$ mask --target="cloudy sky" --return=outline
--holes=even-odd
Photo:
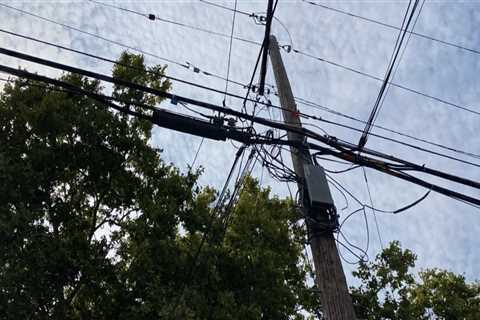
[[[0,6],[0,28],[114,59],[126,48],[53,23],[39,17],[46,18],[142,50],[148,64],[168,64],[168,75],[224,90],[226,81],[180,66],[188,64],[224,78],[226,74],[230,39],[158,20],[151,21],[142,16],[86,1],[0,1],[24,12]],[[294,49],[383,79],[399,31],[296,0],[279,0],[272,31],[282,45],[292,45]],[[396,239],[419,255],[418,268],[439,267],[463,274],[470,280],[480,279],[480,210],[432,192],[427,199],[409,210],[397,215],[376,213],[383,245]],[[393,79],[395,83],[480,113],[479,54],[412,35]],[[376,124],[419,138],[480,155],[480,115],[395,87],[390,87]],[[381,82],[301,54],[283,51],[282,55],[295,96],[363,120],[367,120],[381,86]],[[426,1],[415,27],[415,32],[480,51],[480,2]],[[107,3],[144,13],[152,13],[161,18],[225,34],[230,34],[233,13],[197,0],[171,1],[111,1]],[[478,167],[461,163],[370,136],[367,147],[434,168],[479,181],[480,171]],[[367,169],[367,175],[374,205],[384,210],[394,210],[415,201],[425,193],[425,189]],[[230,142],[204,141],[195,164],[206,169],[200,184],[222,187],[236,151]],[[111,72],[112,65],[0,33],[0,41],[4,47],[104,73]],[[401,25],[408,1],[331,1],[318,3],[397,26]],[[199,138],[156,127],[152,143],[164,149],[164,159],[185,170],[192,162],[200,142]],[[231,58],[230,79],[248,84],[259,50],[259,45],[233,40]],[[359,169],[334,177],[364,203],[370,203],[363,172]],[[261,43],[265,28],[246,15],[237,14],[234,33],[238,37]],[[173,93],[221,105],[224,96],[174,82]],[[367,235],[362,215],[357,215],[344,226],[344,232],[353,243],[365,248]],[[360,133],[319,122],[304,120],[305,125],[316,131],[324,130],[331,135],[356,143]],[[376,128],[373,132],[476,163],[480,160],[416,141]],[[299,111],[362,129],[364,125],[309,106],[298,104]],[[43,74],[58,75],[56,71],[0,55],[0,63],[15,67],[20,65]],[[273,180],[258,165],[254,171],[279,196],[289,195],[286,185]],[[370,236],[369,256],[374,256],[381,248],[372,213],[368,212]],[[267,1],[251,1],[239,0],[237,9],[250,13],[261,13],[265,11]],[[341,194],[332,189],[339,212],[344,217],[359,206],[350,198],[348,209]],[[480,199],[480,191],[424,176],[432,181]],[[226,105],[240,110],[241,101],[227,98]],[[165,101],[162,107],[181,112],[188,111]],[[245,95],[245,89],[230,84],[229,92]],[[280,111],[273,109],[261,115],[280,119]],[[327,169],[342,169],[346,166],[323,162]],[[267,83],[275,84],[270,68],[267,74]],[[235,1],[214,2],[231,8]],[[272,104],[279,104],[278,100],[272,95]],[[351,265],[345,264],[346,270],[352,271]]]

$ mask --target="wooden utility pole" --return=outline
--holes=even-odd
[[[355,320],[355,315],[352,302],[335,242],[332,229],[325,226],[326,217],[330,214],[325,210],[313,208],[305,198],[305,171],[313,164],[309,150],[291,147],[292,160],[295,172],[299,179],[298,185],[310,235],[310,245],[314,260],[315,274],[315,282],[320,293],[320,297],[326,319],[331,320]],[[301,128],[302,126],[289,82],[282,60],[277,40],[274,36],[270,36],[270,42],[269,53],[275,78],[285,123]],[[305,137],[297,133],[288,132],[289,141],[303,142]]]

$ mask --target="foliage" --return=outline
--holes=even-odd
[[[369,263],[361,262],[357,271],[352,274],[362,282],[358,288],[351,288],[353,300],[355,305],[357,318],[362,319],[441,319],[447,320],[460,319],[471,320],[480,318],[480,283],[467,283],[464,277],[444,270],[434,269],[428,269],[419,273],[418,280],[409,270],[415,266],[416,257],[409,249],[403,250],[398,242],[393,242],[384,251],[377,256],[375,261]]]
[[[43,84],[19,79],[5,86],[0,97],[0,231],[0,313],[4,319],[156,319],[160,318],[185,319],[272,319],[303,318],[299,309],[314,311],[318,304],[314,294],[304,282],[309,269],[301,255],[303,234],[291,202],[271,197],[268,189],[261,189],[256,181],[248,179],[236,205],[230,213],[228,226],[224,224],[225,210],[214,212],[215,191],[209,188],[200,188],[195,184],[200,172],[182,174],[175,167],[162,162],[159,150],[149,146],[152,124],[108,109],[100,102]],[[163,76],[166,67],[146,68],[142,56],[124,53],[113,70],[112,76],[167,91],[171,85]],[[160,98],[120,86],[113,86],[112,96],[120,99],[123,107],[143,112],[130,102],[138,102],[153,106],[160,102]],[[105,91],[99,83],[76,75],[64,74],[62,80],[99,94]]]

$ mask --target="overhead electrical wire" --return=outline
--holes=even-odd
[[[229,39],[231,35],[223,33],[207,29],[200,27],[187,24],[168,19],[163,18],[156,14],[148,13],[144,13],[134,10],[129,9],[108,3],[94,0],[87,0],[87,1],[104,6],[123,11],[142,16],[152,21],[158,21],[175,25],[190,29],[197,31],[203,32],[208,34],[218,36]],[[261,45],[261,43],[253,40],[251,40],[236,36],[233,36],[233,39],[247,43],[257,45]]]
[[[230,35],[229,48],[228,55],[227,68],[225,86],[225,92],[223,104],[226,105],[226,98],[228,90],[228,86],[229,82],[228,81],[230,73],[230,68],[232,51],[233,37],[235,27],[235,23],[236,13],[235,11],[233,13],[231,31]],[[237,8],[237,0],[235,0],[235,4],[234,5],[235,9]]]
[[[253,14],[254,13],[250,13],[243,11],[236,9],[238,8],[233,9],[229,7],[218,4],[210,1],[202,0],[197,0],[200,2],[213,6],[224,9],[226,9],[226,10],[238,13],[251,17]]]
[[[206,138],[202,137],[194,157],[190,166],[190,167],[192,170],[196,161],[200,151],[203,145],[204,141],[204,139]]]
[[[328,136],[322,136],[308,130],[295,128],[291,126],[260,118],[227,108],[217,106],[210,103],[203,102],[193,99],[174,95],[170,93],[132,83],[94,72],[35,57],[11,50],[0,48],[0,53],[51,67],[65,71],[75,73],[105,81],[122,85],[146,92],[164,97],[176,102],[191,103],[201,107],[222,112],[272,127],[275,127],[284,130],[297,132],[327,144],[345,152],[344,148],[355,148],[352,144],[345,142],[341,142],[336,138]],[[449,174],[423,166],[419,166],[404,160],[368,149],[363,149],[364,153],[399,162],[404,166],[443,178],[476,188],[480,188],[480,184],[471,180]],[[3,67],[4,71],[12,68]]]
[[[393,81],[400,65],[407,48],[411,38],[412,34],[410,33],[409,33],[405,46],[404,46],[399,58],[398,62],[391,76],[392,81]],[[391,86],[390,84],[387,84],[387,87],[383,96],[383,97],[380,102],[379,110],[376,114],[371,124],[370,125],[370,129],[371,131],[380,113],[380,109],[382,108],[385,101],[385,99],[388,93]],[[419,10],[416,18],[411,29],[412,31],[415,30],[415,27],[419,19],[424,6],[426,0],[423,0]]]
[[[470,107],[463,106],[428,94],[405,86],[394,82],[389,82],[390,85],[401,89],[424,97],[458,109],[477,115],[480,115],[480,111],[476,111]],[[354,73],[361,75],[374,80],[383,82],[383,79],[379,77],[373,75],[345,65],[313,55],[309,53],[298,50],[299,49],[292,48],[291,50],[296,53],[300,54],[315,60],[323,62],[348,71]]]
[[[297,54],[305,56],[334,66],[378,81],[383,81],[384,79],[348,66],[326,59],[322,57],[316,56],[303,50],[298,49],[293,46],[292,38],[286,27],[279,21],[287,31],[290,39],[291,45],[289,46],[281,46],[288,52],[293,52]],[[422,96],[426,98],[431,99],[440,103],[472,113],[480,116],[480,111],[476,111],[470,107],[451,102],[425,93],[418,90],[407,87],[407,86],[392,82],[389,82],[389,86],[390,85],[409,92]],[[232,10],[234,9],[224,6],[217,6],[227,10]],[[395,27],[395,29],[400,30],[404,30],[401,28]],[[302,1],[309,2],[304,0]]]
[[[425,187],[455,199],[463,200],[478,205],[480,204],[480,200],[471,197],[460,193],[425,181],[407,174],[401,170],[414,170],[422,172],[465,185],[480,189],[480,184],[474,181],[422,166],[391,156],[367,149],[363,151],[364,153],[398,162],[399,165],[385,163],[380,166],[376,160],[355,154],[353,145],[339,141],[335,138],[322,136],[318,135],[311,131],[304,129],[303,130],[286,125],[277,123],[261,118],[239,112],[231,109],[219,107],[212,104],[184,97],[174,95],[170,93],[157,90],[104,75],[89,71],[60,64],[55,62],[29,56],[24,54],[14,53],[14,56],[37,63],[45,64],[66,71],[80,74],[97,79],[118,84],[177,101],[189,103],[205,108],[244,118],[248,120],[253,120],[257,123],[280,129],[299,133],[320,141],[338,150],[336,151],[309,143],[306,145],[312,149],[320,149],[325,154],[329,154],[354,163],[364,165]],[[15,75],[62,86],[62,82],[57,80],[4,66],[1,66],[1,70]],[[14,52],[4,49],[0,49],[1,53],[10,55]],[[273,143],[279,143],[282,141],[276,141]],[[351,151],[344,148],[352,148]],[[92,93],[84,92],[87,95]]]
[[[32,37],[20,34],[3,29],[0,29],[0,32],[51,46],[57,47],[57,48],[84,55],[93,58],[118,65],[122,65],[114,60],[67,47]],[[480,156],[436,143],[433,143],[424,139],[420,139],[412,136],[377,125],[375,126],[387,131],[413,139],[443,148],[448,150],[477,158],[480,158]],[[352,117],[322,106],[313,102],[300,98],[295,98],[299,103],[318,108],[336,115],[340,115],[344,117],[358,122],[365,123],[365,121]],[[208,87],[184,80],[166,75],[162,76],[171,80],[180,82],[197,87],[219,93],[223,93],[221,90]],[[244,99],[244,102],[249,101],[255,102],[247,97],[243,97],[235,95],[230,95],[236,98]],[[277,106],[269,104],[268,105],[262,102],[258,102],[271,107],[278,108]],[[306,114],[301,113],[301,116],[312,117]],[[133,66],[123,65],[127,67],[131,68]],[[233,81],[223,78],[227,81],[231,82]],[[245,87],[247,85],[239,84]],[[253,84],[253,78],[251,82]]]
[[[431,150],[418,146],[392,138],[380,135],[374,133],[370,133],[369,135],[383,140],[388,141],[395,143],[414,149],[442,157],[448,159],[462,163],[477,167],[480,167],[480,164],[469,161],[455,157],[435,151]],[[335,126],[340,127],[361,133],[364,131],[355,127],[332,121],[322,118],[311,116],[311,119],[317,120],[321,122],[327,123]],[[315,125],[310,123],[304,123],[304,125],[309,125],[319,128]]]
[[[336,8],[331,7],[326,5],[325,4],[307,0],[300,0],[309,4],[328,10],[335,12],[354,18],[386,27],[395,30],[402,31],[402,29],[394,25],[374,19],[361,16],[357,14]],[[406,32],[415,36],[419,37],[436,42],[441,44],[470,52],[476,54],[480,55],[480,50],[473,49],[468,47],[453,43],[454,42],[442,40],[422,33],[407,30]]]
[[[480,155],[444,145],[442,144],[414,136],[377,124],[373,124],[372,126],[397,135],[401,136],[424,143],[460,154],[478,159],[480,159]],[[366,124],[367,122],[358,118],[346,114],[333,109],[305,99],[296,97],[295,100],[298,103],[307,106],[330,113],[359,123]]]
[[[100,56],[83,51],[56,44],[54,43],[42,40],[3,29],[0,28],[0,32],[32,41],[55,47],[64,50],[72,52],[86,56],[92,58],[117,65],[134,70],[137,69],[131,65],[123,64],[112,59]],[[216,93],[224,95],[226,93],[221,90],[178,78],[163,74],[162,77],[174,81],[182,83],[202,89],[208,90]],[[247,97],[242,96],[227,92],[226,95],[228,96],[246,101],[257,103],[270,107],[275,108],[281,108],[281,107],[254,100]],[[223,78],[226,81],[231,82],[233,81]],[[153,73],[151,72],[147,70],[147,73]],[[240,84],[244,87],[247,85]]]
[[[366,169],[362,167],[363,174],[370,202],[370,204],[373,215],[377,233],[381,249],[384,250],[383,242],[377,217],[376,212],[374,205],[369,183],[367,178]]]
[[[187,69],[193,68],[194,72],[218,78],[225,81],[225,78],[206,71],[201,70],[187,61],[185,64],[166,58],[145,51],[104,37],[94,33],[88,32],[48,18],[2,3],[0,5],[10,9],[42,20],[51,23],[61,26],[65,28],[97,38],[102,40],[143,54],[166,62],[169,62]],[[393,86],[425,97],[450,106],[479,115],[480,113],[467,107],[444,100],[404,86],[396,83],[389,83]],[[382,81],[382,79],[372,75],[338,63],[321,58],[299,50],[295,48],[291,48],[293,52],[330,64],[364,76],[378,81]],[[245,85],[236,81],[228,80],[232,83],[245,87]]]
[[[405,24],[405,20],[408,14],[409,9],[411,2],[410,1],[402,23],[402,31],[400,33],[397,38],[396,44],[383,82],[375,103],[368,120],[364,130],[359,141],[358,146],[361,150],[365,145],[367,141],[372,125],[377,117],[380,110],[383,105],[383,101],[388,90],[389,86],[389,82],[395,68],[395,64],[399,55],[401,51],[403,42],[407,33],[406,33],[413,19],[419,0],[415,0],[415,2],[410,13],[408,20]],[[406,29],[403,29],[404,24]],[[417,18],[420,16],[418,14]]]
[[[165,62],[167,62],[180,67],[191,70],[195,73],[200,73],[206,76],[211,76],[226,81],[226,78],[207,71],[202,70],[189,62],[182,63],[144,50],[115,40],[110,39],[96,33],[86,31],[76,27],[71,26],[37,14],[2,3],[0,3],[1,6],[18,12],[62,27],[104,41],[118,46],[156,59]],[[230,82],[243,87],[246,85],[240,82],[232,80],[227,80]],[[35,42],[34,38],[23,35],[20,37],[29,38]],[[15,33],[5,30],[3,31],[12,34],[10,35],[15,35]],[[36,41],[47,44],[48,42],[40,40]],[[67,49],[67,46],[62,48],[71,51],[75,49]],[[78,54],[81,51],[77,50]],[[60,47],[60,45],[55,45]]]
[[[100,101],[113,108],[118,110],[119,108],[104,99],[110,99],[112,98],[86,91],[80,88],[75,87],[62,81],[49,78],[21,70],[11,68],[4,66],[0,66],[1,71],[22,77],[59,86],[63,88],[70,89],[74,87],[76,93],[86,95]],[[441,193],[451,198],[477,206],[480,204],[480,200],[478,200],[451,190],[428,183],[427,183],[422,180],[409,175],[402,175],[398,173],[393,175],[405,180],[407,180],[428,188],[431,190]],[[361,164],[365,165],[380,171],[392,174],[394,172],[386,171],[381,167],[373,166],[369,163],[365,157],[357,157],[355,161],[351,161],[356,163],[361,160]],[[410,205],[392,213],[397,213],[406,209],[414,205],[414,203]],[[125,111],[124,108],[120,108],[120,111],[135,115],[129,110]],[[417,200],[415,204],[423,200],[429,193],[429,191],[425,196],[418,200]],[[310,144],[309,147],[315,149],[320,147]],[[324,153],[330,150],[323,148],[319,149]],[[273,143],[279,143],[282,141],[277,141]],[[145,117],[140,113],[141,118]],[[346,158],[340,155],[339,156],[341,158]],[[244,115],[248,118],[251,118],[247,115]],[[347,159],[351,157],[348,156]]]
[[[298,49],[291,46],[288,50],[288,52],[292,51],[292,52],[312,58],[335,66],[367,77],[379,81],[383,81],[383,79],[361,71],[355,69],[314,55]],[[427,98],[432,99],[443,104],[451,106],[474,114],[480,115],[480,112],[464,106],[454,103],[448,101],[419,91],[393,82],[389,82],[390,85],[422,96]],[[262,45],[261,43],[238,37],[234,37],[234,39],[242,41],[257,45]],[[93,2],[112,7],[121,10],[115,6],[108,4],[92,0],[86,0]],[[216,32],[210,30],[211,33],[227,38],[229,37],[229,35]],[[138,15],[148,16],[148,15],[138,12],[134,12]],[[187,26],[192,28],[203,29],[197,27],[191,26]],[[168,22],[173,23],[173,21],[165,21]],[[198,30],[201,31],[208,32],[205,30]],[[133,10],[126,10],[130,12]],[[182,24],[180,23],[175,23],[176,24]]]

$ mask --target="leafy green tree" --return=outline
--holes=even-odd
[[[432,319],[453,320],[458,319],[469,320],[480,319],[480,283],[467,283],[465,277],[444,270],[436,269],[428,269],[419,273],[417,278],[409,270],[415,266],[416,256],[409,249],[403,250],[398,242],[393,242],[384,251],[377,256],[375,261],[369,263],[361,262],[357,271],[352,274],[361,281],[360,286],[351,289],[357,317],[361,319]]]
[[[302,310],[319,311],[316,297],[305,282],[309,269],[302,255],[303,229],[298,226],[296,211],[291,202],[272,197],[268,189],[261,189],[256,181],[248,179],[232,212],[214,211],[215,191],[209,188],[201,188],[195,183],[200,172],[183,173],[162,161],[160,151],[149,144],[152,127],[150,123],[109,109],[101,102],[40,83],[19,79],[12,84],[6,84],[0,96],[0,316],[5,319],[303,319]],[[166,67],[146,68],[142,56],[123,53],[112,72],[114,77],[163,90],[170,89],[170,84],[163,76]],[[133,102],[153,106],[162,101],[158,97],[120,86],[113,86],[111,95],[121,100],[122,107],[148,114]],[[71,74],[64,74],[62,80],[97,94],[106,91],[99,82]],[[229,216],[228,226],[224,222],[225,214]]]

